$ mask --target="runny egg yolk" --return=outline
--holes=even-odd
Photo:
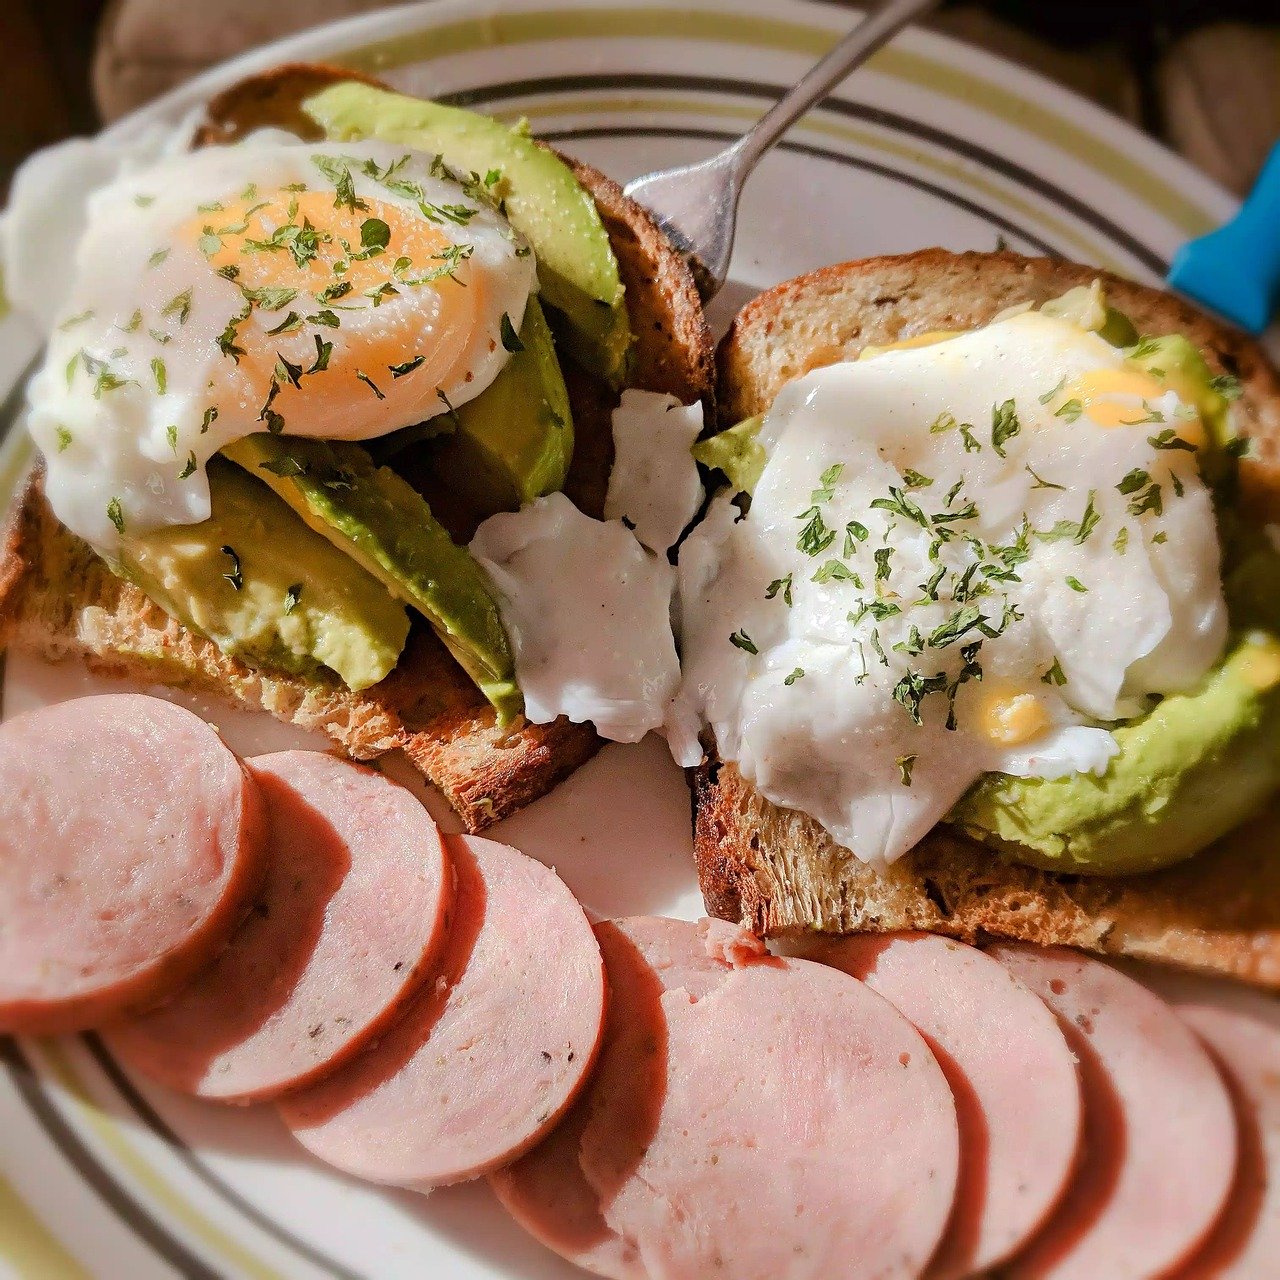
[[[1051,720],[1042,702],[1032,693],[992,690],[984,694],[978,707],[975,728],[990,742],[1003,746],[1017,746],[1031,741],[1045,733],[1051,727]]]
[[[858,359],[869,359],[888,351],[916,349],[935,345],[961,335],[959,331],[943,331],[928,331],[889,343],[865,346],[859,354]]]
[[[339,204],[330,191],[268,192],[253,202],[242,200],[214,213],[205,212],[185,226],[182,233],[197,244],[212,266],[255,300],[251,318],[266,332],[288,320],[290,312],[306,320],[325,310],[337,315],[323,389],[327,397],[370,395],[369,381],[384,384],[411,364],[415,386],[433,389],[460,375],[457,366],[472,333],[479,327],[485,301],[485,284],[479,273],[470,274],[465,286],[449,272],[460,260],[450,256],[454,243],[444,228],[398,205],[368,196]],[[274,409],[287,416],[289,399],[304,397],[311,388],[279,375],[278,343],[246,337],[239,345],[237,365],[258,395],[273,393]],[[396,307],[404,294],[416,305]]]
[[[1187,399],[1179,387],[1168,381],[1163,382],[1151,374],[1134,368],[1104,368],[1088,370],[1062,389],[1055,401],[1055,410],[1075,400],[1095,425],[1105,428],[1139,425],[1149,418],[1148,404],[1160,399],[1171,389],[1177,391],[1186,403],[1194,405],[1194,399]],[[1177,421],[1177,434],[1198,448],[1204,443],[1204,430],[1199,418]]]

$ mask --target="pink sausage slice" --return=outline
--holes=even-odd
[[[1085,1133],[1082,1159],[1072,1186],[1055,1215],[1009,1269],[1011,1276],[1048,1280],[1094,1280],[1106,1276],[1142,1278],[1163,1276],[1187,1258],[1207,1236],[1223,1209],[1236,1170],[1237,1134],[1231,1099],[1214,1063],[1195,1036],[1164,1001],[1111,966],[1066,949],[1001,944],[988,950],[1051,1006],[1080,1060],[1085,1098]]]
[[[1074,1056],[1049,1008],[1001,964],[964,943],[924,933],[889,935],[858,934],[827,944],[807,954],[866,982],[917,1027],[936,1056],[953,1090],[960,1128],[961,1174],[951,1221],[927,1274],[947,1280],[985,1271],[1023,1246],[1054,1208],[1070,1181],[1084,1123],[1080,1084]]]
[[[857,1273],[869,1276],[915,1276],[933,1252],[951,1209],[959,1157],[955,1111],[946,1080],[918,1032],[868,987],[822,965],[765,956],[755,940],[724,924],[634,918],[598,925],[613,997],[604,1050],[589,1094],[549,1142],[491,1180],[501,1201],[530,1232],[571,1261],[607,1276],[679,1280],[721,1275],[739,1280],[801,1280]]]
[[[561,880],[546,866],[494,841],[470,837],[446,837],[457,876],[455,919],[437,979],[425,987],[400,1021],[375,1046],[314,1086],[281,1101],[279,1113],[301,1143],[320,1159],[357,1176],[376,1182],[425,1189],[478,1176],[517,1156],[548,1132],[576,1095],[595,1059],[604,1020],[605,991],[603,961],[584,912]]]
[[[1185,1268],[1177,1272],[1177,1280],[1272,1280],[1280,1266],[1280,998],[1220,980],[1143,966],[1128,970],[1165,999],[1207,1044],[1225,1073],[1236,1105],[1241,1142],[1236,1180],[1226,1209],[1209,1238]]]
[[[249,761],[267,804],[271,853],[267,878],[253,911],[215,963],[167,1005],[108,1031],[109,1047],[136,1070],[172,1088],[220,1101],[249,1103],[305,1084],[349,1059],[398,1016],[435,959],[445,939],[453,884],[442,840],[434,822],[411,793],[373,771],[319,752],[289,751]]]
[[[211,727],[187,710],[140,694],[82,698],[18,716],[0,726],[0,1031],[43,1034],[80,1030],[170,995],[214,957],[243,918],[261,881],[265,865],[265,819],[257,786]]]

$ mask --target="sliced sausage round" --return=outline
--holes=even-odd
[[[806,953],[865,982],[912,1022],[928,1042],[952,1087],[960,1129],[961,1166],[956,1201],[946,1234],[927,1275],[947,1280],[986,1271],[1024,1245],[1058,1202],[1071,1178],[1084,1121],[1080,1083],[1074,1055],[1049,1008],[1001,964],[964,943],[930,934],[850,935]]]
[[[1225,1211],[1206,1242],[1187,1265],[1177,1272],[1177,1280],[1272,1280],[1280,1264],[1280,997],[1224,981],[1145,966],[1129,970],[1170,1004],[1210,1048],[1224,1072],[1235,1101],[1241,1141],[1236,1180]]]
[[[594,1062],[604,1021],[605,987],[601,954],[582,908],[552,870],[513,849],[483,838],[446,837],[457,881],[453,924],[436,979],[425,986],[403,1016],[376,1045],[312,1086],[281,1101],[279,1113],[301,1143],[323,1161],[370,1181],[424,1189],[477,1176],[521,1154],[547,1132],[570,1104]]]
[[[104,695],[58,704],[18,716],[0,725],[0,1031],[42,1034],[80,1030],[170,995],[213,958],[243,918],[261,882],[265,864],[265,819],[258,787],[214,730],[192,712],[143,695]]]
[[[1096,1280],[1099,1276],[1158,1277],[1182,1263],[1204,1240],[1221,1213],[1235,1176],[1237,1152],[1236,1126],[1230,1097],[1214,1062],[1187,1026],[1164,1001],[1113,967],[1068,949],[1002,944],[988,951],[1050,1005],[1080,1061],[1085,1101],[1085,1136],[1075,1180],[1055,1214],[1009,1268],[1010,1276],[1042,1280]]]
[[[764,955],[753,939],[722,924],[634,918],[597,926],[610,978],[611,1006],[604,1050],[589,1092],[559,1134],[492,1180],[501,1201],[530,1232],[577,1265],[614,1277],[698,1278],[718,1274],[742,1280],[848,1275],[852,1258],[866,1276],[911,1276],[924,1266],[942,1234],[952,1203],[959,1158],[955,1111],[945,1078],[919,1033],[871,989],[824,965]]]
[[[248,762],[266,802],[270,835],[268,876],[249,916],[213,965],[165,1006],[107,1030],[106,1042],[129,1066],[170,1087],[215,1100],[241,1103],[269,1098],[306,1083],[346,1061],[396,1018],[434,961],[444,940],[453,882],[440,833],[420,802],[407,790],[371,770],[320,752],[287,751]]]

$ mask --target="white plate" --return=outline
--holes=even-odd
[[[497,1208],[483,1184],[422,1196],[371,1189],[325,1171],[296,1148],[268,1108],[233,1111],[189,1102],[127,1078],[90,1037],[46,1042],[0,1040],[0,1276],[144,1280],[177,1274],[194,1277],[564,1277],[578,1274],[526,1239]],[[718,326],[757,289],[825,262],[934,245],[1056,253],[1155,281],[1178,245],[1231,213],[1234,201],[1178,159],[1108,115],[1027,72],[940,37],[911,32],[875,58],[765,160],[746,191],[730,283],[712,311]],[[678,9],[644,1],[622,4],[443,0],[364,17],[295,38],[211,73],[115,128],[123,134],[156,120],[177,121],[214,90],[247,73],[286,60],[320,58],[374,71],[402,89],[532,121],[534,130],[620,179],[708,154],[757,116],[852,21],[848,9],[791,0],[738,0]],[[659,743],[609,748],[554,793],[494,832],[557,867],[586,903],[603,914],[696,914],[700,905],[691,868],[687,791]],[[111,685],[78,671],[11,658],[4,689],[6,713]],[[242,752],[306,742],[306,736],[259,717],[210,705],[201,708]],[[0,322],[0,400],[11,393],[36,348],[35,338],[11,317]],[[13,431],[0,449],[0,505],[30,460],[24,441]]]

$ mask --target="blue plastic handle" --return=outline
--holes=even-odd
[[[1280,280],[1280,142],[1276,143],[1264,165],[1253,189],[1233,224],[1248,235],[1241,237],[1241,248],[1253,257],[1255,268],[1272,280]]]

